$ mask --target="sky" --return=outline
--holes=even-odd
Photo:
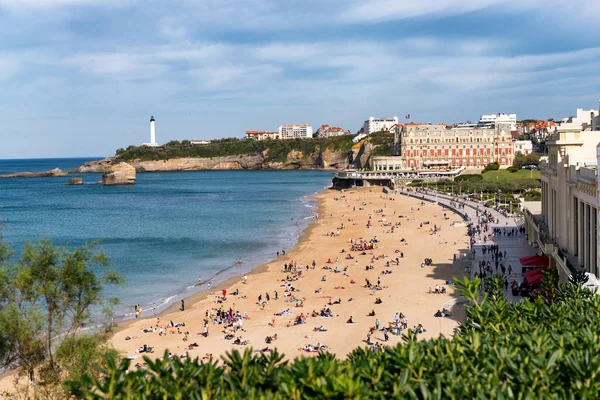
[[[398,116],[401,120],[410,113],[414,122],[457,122],[478,119],[481,114],[504,112],[517,114],[517,118],[559,118],[575,114],[576,108],[597,108],[600,97],[600,24],[600,2],[591,0],[144,0],[0,0],[0,159],[111,156],[117,148],[149,142],[149,117],[156,116],[157,141],[243,137],[245,130],[276,130],[281,124],[310,123],[315,130],[324,123],[356,132],[368,116]]]

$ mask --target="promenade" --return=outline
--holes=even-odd
[[[430,203],[436,203],[457,213],[475,226],[478,222],[477,210],[481,216],[482,211],[490,212],[497,221],[489,224],[490,228],[488,234],[493,232],[494,228],[504,229],[508,232],[513,229],[517,230],[523,225],[524,221],[522,217],[507,217],[491,207],[485,207],[482,203],[461,197],[453,197],[443,194],[437,193],[433,190],[421,191],[414,191],[400,190],[399,193],[413,197],[419,198]],[[495,235],[485,243],[474,236],[475,242],[470,248],[476,252],[471,257],[470,267],[467,271],[471,280],[479,270],[478,266],[480,261],[491,261],[490,253],[483,255],[482,247],[494,244],[499,246],[500,251],[506,251],[506,257],[502,260],[507,269],[509,265],[513,268],[511,274],[506,273],[509,284],[514,280],[521,284],[523,277],[523,269],[518,259],[529,256],[537,255],[537,250],[533,247],[528,245],[525,234],[520,234],[512,236]],[[507,299],[520,302],[521,296],[513,296],[509,286],[506,295]],[[499,270],[498,275],[503,273]]]

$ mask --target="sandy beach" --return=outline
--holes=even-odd
[[[246,284],[243,277],[233,279],[213,289],[213,296],[204,291],[186,299],[184,312],[179,302],[160,315],[150,316],[144,310],[142,318],[127,324],[115,333],[111,343],[125,355],[140,363],[143,355],[136,351],[145,345],[154,349],[150,357],[161,357],[166,349],[176,356],[202,357],[210,354],[217,358],[234,348],[277,349],[289,358],[316,353],[298,350],[304,346],[321,344],[341,358],[355,348],[367,345],[367,333],[379,320],[379,328],[371,336],[371,342],[392,345],[402,340],[396,334],[395,313],[405,315],[409,330],[421,324],[426,331],[420,334],[424,338],[450,335],[465,315],[461,305],[452,306],[458,295],[446,282],[464,274],[457,262],[453,267],[453,257],[469,247],[465,226],[451,226],[460,218],[439,206],[398,195],[389,197],[378,188],[341,191],[328,190],[316,196],[319,201],[318,217],[304,233],[300,241],[291,251],[247,275]],[[236,325],[217,323],[216,309],[232,312]],[[368,243],[376,239],[372,250],[352,251],[351,245],[362,240]],[[451,311],[450,317],[434,317],[434,313],[445,308]],[[445,286],[446,294],[428,293],[438,285]],[[285,265],[294,264],[296,273],[284,271]],[[391,327],[387,343],[381,329]],[[425,258],[432,258],[432,266],[421,267]],[[375,287],[380,280],[379,290],[366,287],[366,279]],[[334,317],[313,316],[313,311],[320,315],[322,310]],[[266,344],[265,338],[276,335],[277,339]],[[208,322],[208,337],[204,336],[206,319]],[[302,315],[304,323],[294,325]],[[246,345],[234,344],[237,338]],[[327,331],[313,331],[321,326]],[[351,316],[356,323],[348,324]],[[227,332],[233,337],[225,339]],[[382,304],[375,304],[378,297]],[[223,300],[223,288],[227,294]],[[373,310],[376,316],[368,316]],[[236,311],[241,318],[235,319]]]
[[[419,336],[423,338],[452,335],[454,329],[465,316],[462,305],[454,305],[459,296],[446,281],[463,276],[463,269],[452,260],[469,249],[465,224],[452,225],[461,220],[458,216],[440,206],[404,196],[384,194],[381,188],[359,188],[344,191],[326,190],[315,197],[319,202],[317,216],[305,231],[299,243],[290,251],[247,275],[247,281],[241,276],[212,288],[213,294],[205,290],[185,299],[185,310],[181,311],[179,301],[159,315],[152,315],[152,311],[144,310],[140,319],[121,323],[111,340],[113,346],[136,363],[144,364],[142,356],[161,357],[166,349],[178,357],[220,357],[230,350],[251,347],[255,350],[276,348],[288,358],[315,355],[317,351],[302,350],[307,346],[312,350],[319,346],[343,358],[356,347],[367,346],[367,336],[378,323],[379,327],[370,336],[371,345],[395,345],[402,340],[396,329],[406,317],[406,328],[411,329],[421,324],[424,330]],[[452,313],[446,317],[434,317],[435,312],[445,308]],[[444,294],[428,293],[438,286],[447,290]],[[153,349],[153,353],[139,353],[144,345]],[[353,245],[373,247],[365,250],[352,250]],[[431,265],[423,266],[425,258],[433,259]],[[284,272],[285,265],[296,267],[290,272]],[[217,323],[229,316],[229,323]],[[266,344],[266,337],[277,337]],[[396,324],[396,314],[400,315],[400,324]],[[1,389],[7,388],[5,376]],[[224,315],[231,309],[233,316]],[[217,310],[223,310],[220,319]],[[321,326],[324,331],[314,331]]]

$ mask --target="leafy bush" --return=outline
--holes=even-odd
[[[455,182],[460,182],[475,181],[479,181],[483,180],[483,177],[479,174],[464,174],[456,177],[454,179]]]
[[[12,261],[13,254],[0,235],[0,369],[16,368],[19,376],[37,374],[39,384],[34,390],[37,398],[51,398],[57,391],[61,391],[60,384],[67,379],[78,379],[85,375],[96,376],[99,371],[97,366],[103,364],[103,355],[110,351],[103,335],[77,335],[77,328],[92,321],[92,310],[105,310],[108,322],[112,316],[110,309],[118,302],[116,298],[106,298],[103,294],[104,285],[122,284],[122,276],[107,268],[108,260],[103,252],[98,250],[95,242],[73,250],[55,246],[47,239],[34,243],[26,242],[19,258]]]
[[[515,172],[519,171],[519,167],[517,167],[513,165],[513,166],[508,167],[507,170],[508,171],[511,173],[515,173]]]
[[[500,167],[499,163],[497,161],[486,165],[486,166],[482,172],[483,173],[490,171],[494,171],[499,169]]]
[[[517,152],[513,160],[513,164],[517,169],[521,169],[522,166],[527,165],[534,165],[538,166],[540,161],[540,155],[533,153],[531,153],[525,156],[521,152]]]
[[[321,353],[315,358],[299,357],[288,363],[277,351],[257,354],[248,349],[241,353],[234,351],[224,357],[225,369],[220,369],[214,361],[204,363],[197,359],[165,358],[155,361],[145,358],[147,368],[129,372],[130,360],[124,360],[119,364],[108,357],[109,369],[102,379],[96,380],[88,377],[68,383],[72,396],[88,399],[144,399],[167,398],[204,399],[298,399],[321,398],[325,399],[450,398],[462,399],[491,398],[553,399],[558,398],[596,398],[600,390],[600,358],[595,355],[600,342],[596,329],[600,321],[600,297],[575,285],[557,286],[556,273],[547,273],[537,297],[533,301],[509,302],[504,297],[504,289],[500,277],[487,279],[484,294],[480,295],[480,280],[458,282],[459,289],[467,301],[466,309],[467,317],[451,338],[442,337],[421,341],[411,333],[404,336],[405,343],[382,351],[359,348],[350,353],[346,360],[338,360],[331,354]]]
[[[523,199],[524,197],[525,201],[540,201],[542,196],[541,197],[541,192],[533,190],[529,191],[528,191],[523,194]]]

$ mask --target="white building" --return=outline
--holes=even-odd
[[[191,144],[198,145],[207,145],[211,143],[211,141],[209,140],[191,140]]]
[[[368,135],[374,132],[383,131],[388,131],[398,123],[398,116],[392,117],[371,117],[365,121],[363,127],[364,133]]]
[[[153,147],[158,147],[158,145],[156,142],[155,124],[155,120],[154,116],[151,116],[150,121],[150,139],[151,139],[149,143],[145,143],[142,145],[146,146]]]
[[[527,155],[532,153],[533,151],[533,145],[531,141],[529,140],[516,140],[518,141],[514,141],[514,150],[515,154],[519,153],[519,152],[523,155]]]
[[[599,114],[598,110],[591,109],[589,110],[577,109],[575,116],[564,118],[563,117],[559,123],[559,130],[566,131],[573,131],[591,129],[597,130],[600,122],[598,118]]]
[[[298,125],[283,125],[279,127],[279,138],[284,140],[295,139],[311,139],[313,136],[313,130],[311,126],[307,124],[300,124]]]
[[[248,130],[245,137],[246,139],[259,140],[275,140],[280,138],[280,132],[264,131]]]
[[[529,242],[537,243],[542,252],[550,258],[551,264],[557,267],[561,282],[566,282],[573,271],[584,271],[600,277],[600,237],[598,233],[598,223],[600,208],[599,178],[597,166],[600,161],[600,132],[592,130],[591,124],[597,116],[597,111],[579,109],[575,117],[564,118],[547,141],[548,149],[548,157],[540,163],[542,175],[541,182],[542,199],[541,204],[541,214],[525,213],[527,232]]]
[[[498,114],[492,114],[482,115],[479,122],[480,125],[494,125],[498,123],[511,123],[511,131],[517,131],[517,125],[516,114],[496,113]]]

